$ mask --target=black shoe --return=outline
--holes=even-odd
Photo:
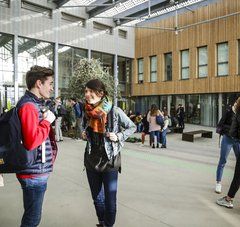
[[[159,144],[157,144],[156,148],[159,148]]]
[[[155,145],[153,143],[152,148],[155,148]]]
[[[97,227],[103,227],[103,225],[101,224],[96,224]]]
[[[167,148],[166,145],[162,145],[161,148]]]

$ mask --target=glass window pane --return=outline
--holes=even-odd
[[[113,63],[114,65],[114,56],[109,54],[102,54],[102,59],[103,69],[109,72],[109,74],[113,76],[114,69],[112,68],[114,68]]]
[[[186,50],[182,51],[182,57],[181,61],[182,67],[188,67],[189,65],[189,50]]]
[[[38,41],[36,40],[23,38],[19,37],[18,40],[18,71],[19,95],[20,98],[23,94],[26,88],[26,73],[33,65],[37,65],[47,67],[53,68],[53,44],[46,42]]]
[[[223,76],[228,75],[228,63],[221,63],[223,64],[219,64],[218,67],[218,76]]]
[[[206,65],[208,64],[208,60],[207,47],[202,47],[197,50],[199,50],[198,54],[199,53],[198,59],[199,61],[199,65]]]
[[[188,79],[189,77],[189,68],[183,68],[182,71],[182,79]]]
[[[221,62],[228,62],[228,43],[221,43],[223,44],[218,44],[218,63]]]
[[[3,109],[7,108],[7,104],[14,105],[15,103],[14,94],[14,90],[13,69],[13,36],[10,35],[0,34],[0,114],[5,110]]]
[[[138,74],[138,81],[143,81],[143,74]]]
[[[58,84],[59,82],[59,88],[61,89],[61,93],[64,93],[65,89],[68,88],[69,81],[70,77],[72,77],[74,73],[73,68],[73,48],[72,48],[68,46],[59,45],[58,54],[58,60],[59,70],[58,68],[59,74],[59,79]]]
[[[164,55],[165,59],[165,80],[170,81],[172,80],[172,53],[168,53]]]
[[[199,66],[199,77],[207,77],[208,71],[208,67],[206,66]]]
[[[156,56],[149,58],[151,59],[150,63],[151,61],[151,71],[157,71],[157,57]]]
[[[157,80],[157,73],[156,72],[152,72],[151,75],[151,82],[156,82]]]
[[[143,81],[143,73],[144,69],[143,66],[144,68],[143,62],[144,64],[143,59],[138,59],[138,82],[142,83]]]

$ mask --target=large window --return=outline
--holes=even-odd
[[[217,76],[227,76],[228,74],[228,43],[221,43],[217,44]]]
[[[208,57],[207,46],[203,46],[205,47],[199,47],[198,50],[198,77],[200,78],[207,77],[208,73]]]
[[[70,78],[74,75],[75,71],[75,67],[74,67],[82,58],[86,58],[87,56],[87,51],[82,49],[74,48],[67,46],[60,45],[58,51],[58,57],[59,77],[59,86],[60,92],[61,94],[65,94],[66,90],[68,87]]]
[[[101,53],[101,52],[92,51],[91,53],[91,57],[95,59],[99,59],[101,62],[104,70],[108,71],[110,75],[114,76],[114,65],[113,67],[114,61],[114,56],[110,54]]]
[[[0,114],[4,110],[2,109],[15,104],[14,101],[14,90],[13,69],[13,36],[10,35],[0,34]]]
[[[144,71],[143,58],[139,58],[141,59],[138,59],[138,83],[143,83],[143,73]]]
[[[26,88],[25,79],[26,72],[30,69],[31,66],[36,65],[53,68],[53,44],[36,40],[24,38],[19,38],[18,41],[18,73],[19,93],[19,97],[21,97],[24,93]]]
[[[167,53],[165,54],[164,55],[165,71],[165,81],[171,81],[172,79],[172,53]]]
[[[118,56],[118,74],[119,86],[121,93],[122,98],[118,100],[118,106],[123,109],[126,110],[128,105],[126,97],[128,97],[131,93],[131,83],[130,85],[131,77],[131,59],[130,59],[123,57]]]
[[[189,79],[189,50],[182,50],[181,53],[181,79]]]
[[[150,58],[150,82],[157,82],[157,56],[153,56],[151,57]]]

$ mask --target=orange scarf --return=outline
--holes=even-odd
[[[92,128],[93,132],[101,133],[105,133],[106,129],[107,117],[107,115],[110,111],[112,107],[112,102],[106,97],[104,97],[96,106],[86,103],[85,106],[85,110],[86,116],[89,122],[89,126]]]

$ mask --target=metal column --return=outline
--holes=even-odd
[[[118,85],[118,66],[117,64],[118,60],[118,56],[116,53],[114,56],[114,106],[117,106],[117,102],[118,100],[117,95],[118,91],[117,93]]]

